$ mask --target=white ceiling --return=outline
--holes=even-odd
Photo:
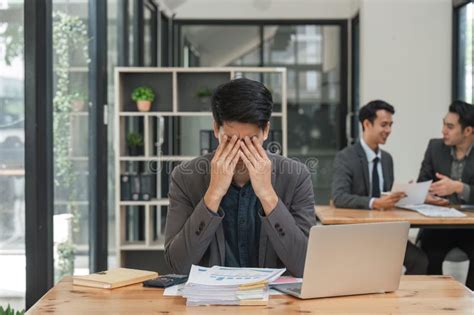
[[[347,18],[352,16],[357,10],[360,0],[159,0],[160,4],[165,8],[168,13],[175,13],[177,19],[314,19]]]
[[[381,0],[157,0],[169,15],[176,13],[176,18],[181,19],[337,19],[353,17],[359,9],[361,2],[368,1],[383,1]],[[452,0],[453,7],[465,1],[466,0]],[[434,1],[432,0],[398,0],[401,1]]]

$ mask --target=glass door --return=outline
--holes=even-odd
[[[306,163],[313,175],[316,203],[321,204],[328,204],[330,196],[330,184],[332,173],[332,165],[336,152],[346,145],[347,139],[345,131],[347,106],[346,99],[346,88],[347,84],[345,64],[342,63],[346,55],[344,22],[336,22],[327,25],[311,24],[257,22],[237,25],[207,21],[179,25],[179,65],[199,67],[249,66],[254,67],[287,67],[288,95],[288,156]],[[271,86],[272,79],[263,77],[258,79]]]
[[[338,150],[345,146],[345,135],[341,133],[345,122],[340,118],[346,105],[343,101],[341,75],[342,71],[341,62],[341,30],[340,26],[312,25],[266,25],[264,29],[264,55],[263,66],[268,67],[287,67],[288,127],[288,156],[306,164],[311,170],[316,201],[320,204],[329,204],[333,160]]]

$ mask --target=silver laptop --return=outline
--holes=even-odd
[[[310,231],[303,278],[302,283],[273,285],[272,287],[282,292],[304,299],[361,294],[390,292],[398,289],[401,276],[409,229],[409,222],[388,222],[380,223],[319,226],[313,226]]]

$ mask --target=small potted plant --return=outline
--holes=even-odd
[[[138,133],[137,133],[132,132],[127,135],[126,144],[127,142],[128,152],[129,156],[136,156],[143,155],[143,144],[144,146],[143,140],[143,136]]]
[[[141,86],[134,89],[132,93],[132,99],[136,102],[138,110],[141,112],[146,112],[150,111],[151,107],[151,103],[153,102],[155,98],[155,94],[153,90],[150,88],[145,86]]]
[[[212,95],[212,91],[211,89],[207,87],[204,87],[197,90],[196,95],[199,99],[202,104],[209,104],[210,100],[210,98]]]

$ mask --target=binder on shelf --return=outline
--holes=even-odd
[[[131,187],[131,200],[136,201],[140,200],[140,178],[138,174],[132,174],[130,175]]]
[[[132,200],[132,185],[131,181],[130,174],[126,173],[120,175],[120,184],[121,182],[120,191],[120,200],[127,201]]]
[[[141,174],[140,175],[140,194],[141,200],[148,201],[154,198],[156,198],[156,175],[151,173],[143,173]]]
[[[219,139],[215,138],[213,130],[200,130],[200,155],[204,155],[209,153],[216,149],[218,145],[218,140]]]
[[[141,242],[145,240],[145,212],[144,206],[127,206],[125,214],[125,241],[130,243],[137,242]]]

